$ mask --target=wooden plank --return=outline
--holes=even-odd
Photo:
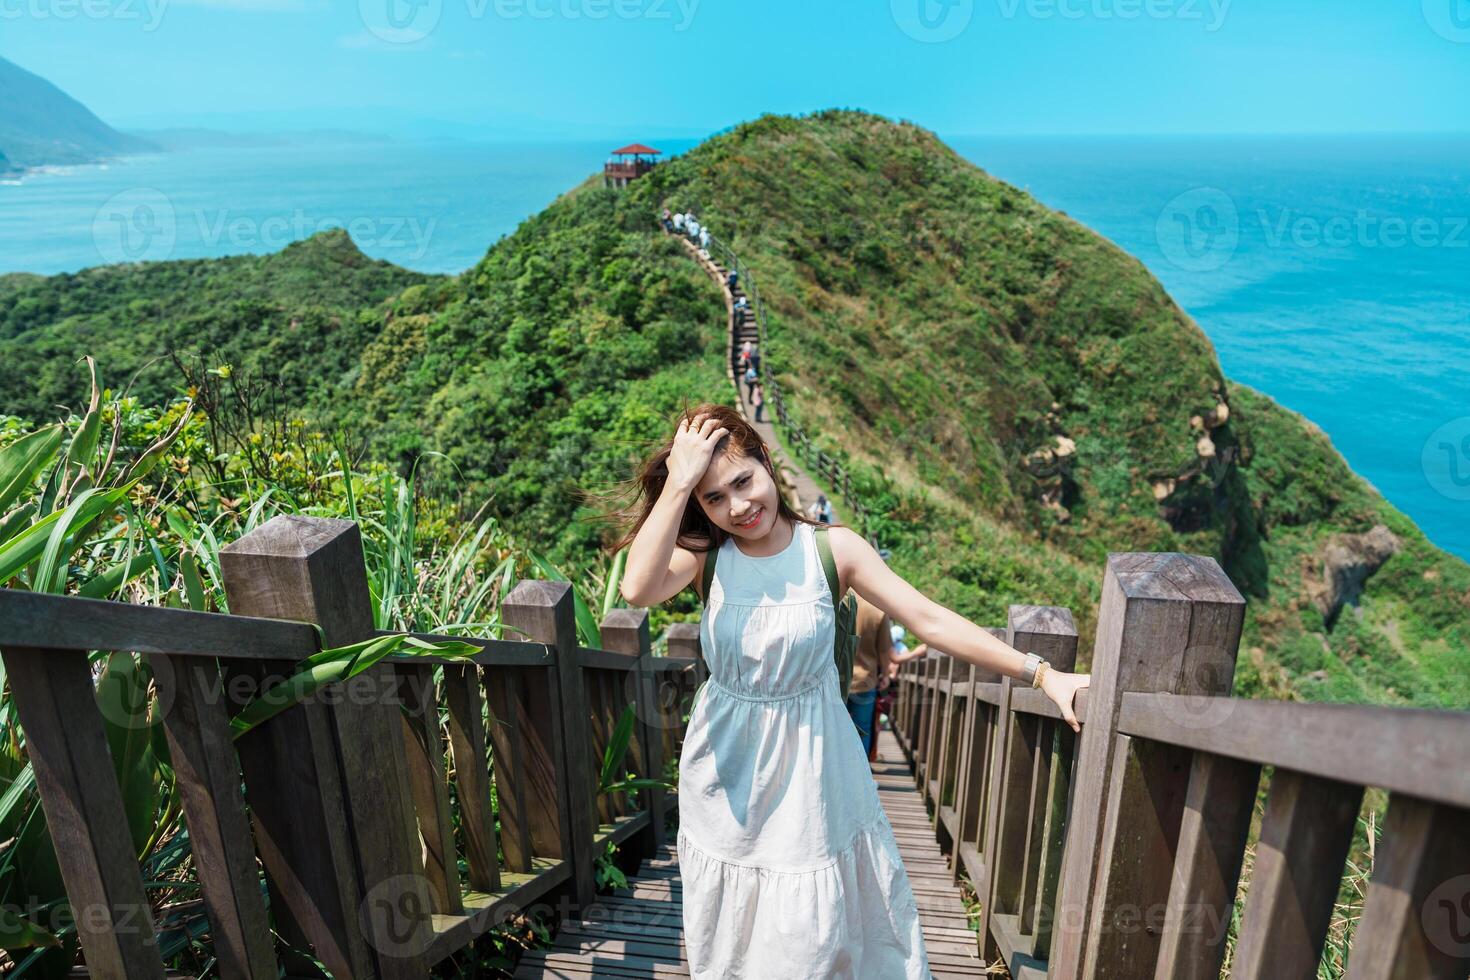
[[[1363,912],[1357,927],[1348,964],[1348,980],[1460,980],[1470,974],[1470,813],[1402,795],[1391,797]]]
[[[1102,840],[1103,860],[1087,945],[1088,976],[1132,979],[1152,975],[1155,968],[1187,786],[1190,758],[1188,751],[1172,746],[1117,734]]]
[[[302,659],[317,651],[315,630],[300,622],[213,613],[5,589],[0,591],[0,647],[123,652],[201,657],[228,657],[269,661]]]
[[[191,855],[196,868],[220,977],[230,980],[275,976],[278,968],[256,867],[256,855],[241,787],[240,769],[225,707],[218,665],[214,660],[156,655],[149,656],[176,782],[189,835]]]
[[[591,847],[594,829],[593,764],[583,672],[577,658],[577,639],[571,592],[568,583],[522,580],[502,603],[502,620],[532,640],[545,643],[556,650],[555,668],[546,671],[546,684],[527,684],[528,723],[525,735],[533,840],[539,832],[549,832],[545,851],[538,841],[537,853],[564,857],[572,862],[572,893],[578,907],[585,907],[595,899],[595,880]]]
[[[479,666],[444,667],[444,691],[449,727],[450,748],[466,858],[468,887],[488,894],[501,888],[495,816],[492,808],[485,725],[482,713],[482,686]],[[518,668],[485,668],[484,691],[491,701],[491,732],[495,747],[496,786],[499,797],[507,869],[522,872],[531,871],[531,854],[521,789],[524,784],[514,732],[504,733],[497,719],[505,716],[504,702],[496,697],[518,675]]]
[[[452,829],[450,801],[444,763],[444,744],[439,725],[438,702],[431,665],[421,663],[396,666],[404,699],[403,731],[410,784],[422,848],[423,861],[433,912],[454,914],[463,911],[462,892],[458,874],[458,857]]]
[[[1038,900],[1033,923],[1033,955],[1044,960],[1049,958],[1053,933],[1057,890],[1060,876],[1077,736],[1067,726],[1053,722],[1051,726],[1053,738],[1046,797],[1045,825],[1042,829],[1043,842],[1038,880]]]
[[[1043,858],[1045,822],[1047,815],[1047,795],[1051,783],[1050,774],[1051,756],[1054,742],[1053,721],[1036,718],[1029,720],[1036,733],[1030,744],[1031,770],[1027,779],[1028,791],[1024,861],[1021,878],[1020,898],[1017,908],[1020,931],[1029,936],[1034,933],[1037,906],[1041,881],[1040,874]]]
[[[1243,980],[1314,979],[1364,790],[1360,787],[1277,769],[1272,779],[1248,888],[1240,933],[1231,974]]]
[[[467,658],[445,658],[417,653],[390,656],[387,660],[392,663],[408,662],[436,665],[460,665],[470,662],[483,666],[525,666],[546,667],[552,663],[552,652],[543,644],[523,641],[487,639],[478,637],[418,632],[409,632],[410,636],[431,643],[461,643],[480,648],[483,652]],[[375,630],[377,636],[399,635],[401,631]]]
[[[1260,766],[1198,751],[1193,757],[1154,980],[1219,980],[1242,862],[1260,777]]]
[[[1101,867],[1105,808],[1112,776],[1117,725],[1123,692],[1218,693],[1230,690],[1244,612],[1244,599],[1213,558],[1180,554],[1111,553],[1104,576],[1086,719],[1074,764],[1073,804],[1069,815],[1049,968],[1056,976],[1085,977],[1083,958]]]
[[[85,653],[6,646],[3,653],[4,665],[52,841],[83,951],[92,974],[109,980],[164,980],[164,971],[121,796]]]
[[[638,745],[637,771],[646,778],[661,778],[663,771],[663,714],[659,705],[659,676],[649,669],[652,658],[650,654],[649,615],[647,609],[618,609],[610,610],[600,627],[604,644],[609,650],[635,655],[637,667],[630,677],[637,717]],[[662,788],[642,791],[649,813],[649,826],[644,838],[643,851],[645,855],[652,855],[663,845],[665,838],[666,793]]]
[[[376,954],[377,974],[385,979],[416,977],[423,972],[422,954],[431,938],[429,897],[408,782],[397,675],[391,664],[380,664],[327,691],[328,709],[349,830],[361,891],[347,911],[349,929],[361,929]],[[220,551],[220,561],[232,610],[318,624],[328,647],[355,643],[374,636],[371,600],[359,529],[352,521],[280,515]],[[288,866],[276,870],[287,877],[294,871]],[[275,764],[290,767],[289,759],[276,758]],[[283,818],[293,822],[297,814],[288,811]],[[249,794],[253,808],[260,794]]]
[[[1260,764],[1318,775],[1325,778],[1379,788],[1461,808],[1470,808],[1470,767],[1464,766],[1464,746],[1470,743],[1470,712],[1361,705],[1263,701],[1239,698],[1156,694],[1124,694],[1119,719],[1119,731]]]

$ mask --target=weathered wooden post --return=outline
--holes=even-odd
[[[381,664],[280,714],[237,742],[260,855],[270,877],[275,905],[297,936],[310,942],[318,958],[338,977],[422,977],[428,968],[423,958],[433,935],[428,892],[408,782],[397,674],[391,664]],[[220,551],[221,570],[232,613],[310,622],[319,625],[328,648],[361,641],[373,635],[372,611],[359,527],[351,521],[280,515]],[[239,663],[229,671],[235,679],[265,680],[261,671]]]
[[[1155,974],[1190,772],[1190,752],[1117,733],[1123,694],[1131,692],[1221,696],[1230,693],[1245,601],[1213,558],[1175,553],[1117,553],[1109,555],[1103,587],[1086,718],[1078,751],[1076,786],[1067,834],[1049,972],[1056,977],[1146,977]]]
[[[163,980],[164,970],[116,776],[102,718],[97,705],[87,654],[83,651],[8,646],[4,652],[5,667],[62,877],[91,975],[109,980]]]
[[[638,741],[641,751],[639,762],[641,773],[645,778],[661,778],[663,769],[663,745],[662,714],[658,699],[659,675],[652,669],[651,642],[649,632],[649,612],[645,609],[616,608],[610,611],[600,627],[605,649],[638,656],[638,664],[628,675],[633,688],[638,722]],[[666,805],[666,795],[663,789],[644,790],[648,805],[649,826],[643,836],[643,852],[646,857],[654,854],[664,841],[664,816]]]
[[[542,844],[537,835],[556,826],[557,855],[572,863],[571,895],[579,910],[588,908],[596,898],[593,841],[595,835],[593,785],[595,775],[590,728],[570,584],[563,582],[521,580],[502,603],[502,621],[525,635],[527,639],[548,645],[555,653],[546,702],[527,700],[529,735],[540,735],[527,747],[545,746],[545,756],[539,751],[527,757],[527,767],[551,766],[542,779],[527,780],[531,793],[531,834],[538,853],[550,853],[551,839]]]
[[[1000,673],[973,665],[967,665],[965,687],[968,697],[960,727],[960,751],[956,796],[954,804],[955,822],[952,880],[957,882],[963,870],[978,887],[982,877],[977,859],[983,854],[984,837],[982,833],[980,815],[985,804],[990,768],[990,750],[997,726],[995,706],[983,698],[981,685],[999,684]],[[1005,630],[989,627],[993,635],[1005,640]]]
[[[1020,682],[1008,675],[1002,675],[997,706],[987,794],[984,854],[985,880],[979,884],[983,900],[979,928],[983,958],[990,962],[1001,952],[994,938],[994,925],[1001,916],[1018,943],[1035,921],[1038,886],[1046,882],[1039,868],[1045,831],[1047,800],[1060,793],[1065,804],[1065,784],[1052,785],[1053,764],[1061,762],[1058,778],[1065,778],[1066,760],[1051,759],[1052,744],[1043,741],[1045,719],[1012,711],[1012,696]],[[1078,637],[1071,612],[1064,608],[1013,604],[1009,609],[1006,642],[1021,653],[1035,653],[1057,670],[1070,671],[1075,667]],[[1051,911],[1043,907],[1042,926],[1048,925],[1044,913]]]

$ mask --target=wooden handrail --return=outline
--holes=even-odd
[[[1462,977],[1470,968],[1462,911],[1470,906],[1470,768],[1462,763],[1470,735],[1470,712],[1250,700],[1229,696],[1245,601],[1212,559],[1185,555],[1114,554],[1108,559],[1090,689],[1079,692],[1073,708],[1084,730],[1076,737],[1044,692],[975,678],[974,668],[936,653],[904,664],[898,675],[893,728],[935,813],[934,830],[956,874],[968,874],[981,898],[980,953],[985,962],[1003,961],[1017,978],[1121,976],[1166,979],[1218,977],[1263,772],[1273,768],[1232,975],[1314,977],[1365,787],[1389,792],[1389,808],[1349,961],[1355,978]],[[1007,639],[1050,648],[1047,659],[1065,666],[1066,621],[1039,619],[1035,607],[1012,607]]]
[[[165,976],[87,659],[90,650],[146,653],[160,697],[140,724],[164,724],[221,977],[254,978],[279,972],[256,865],[265,868],[274,919],[283,936],[308,949],[338,977],[424,977],[430,966],[518,912],[540,905],[571,916],[594,900],[593,864],[609,840],[642,857],[663,844],[668,799],[653,791],[637,809],[628,793],[597,793],[592,783],[614,723],[632,705],[638,722],[626,761],[630,771],[656,777],[679,748],[685,714],[703,672],[696,630],[671,630],[669,646],[690,656],[652,657],[645,610],[615,609],[603,624],[605,650],[579,646],[568,585],[524,580],[502,603],[503,620],[530,640],[499,640],[415,633],[420,639],[468,642],[484,651],[469,660],[399,655],[288,709],[236,741],[228,719],[240,700],[318,649],[384,634],[372,628],[360,533],[352,522],[281,516],[222,550],[222,573],[231,607],[250,615],[226,615],[0,590],[0,650],[91,977],[123,979]],[[440,708],[448,713],[448,740],[441,738]],[[462,875],[454,824],[464,844]]]

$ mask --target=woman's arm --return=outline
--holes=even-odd
[[[632,606],[648,607],[666,601],[691,584],[700,566],[700,556],[676,545],[679,527],[690,496],[706,471],[716,443],[729,431],[717,426],[714,417],[705,417],[696,428],[681,420],[668,461],[669,474],[659,498],[629,547],[620,592]]]
[[[848,527],[834,527],[828,532],[841,583],[904,624],[925,643],[956,658],[1014,678],[1021,678],[1026,656],[984,629],[925,596],[892,570],[865,539]],[[1081,731],[1073,709],[1074,691],[1088,686],[1089,676],[1048,669],[1043,676],[1042,690],[1058,704],[1065,721],[1076,731]]]

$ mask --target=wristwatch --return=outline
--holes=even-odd
[[[1044,663],[1043,658],[1033,653],[1027,653],[1025,657],[1020,680],[1029,687],[1037,687],[1039,680],[1038,672]]]

